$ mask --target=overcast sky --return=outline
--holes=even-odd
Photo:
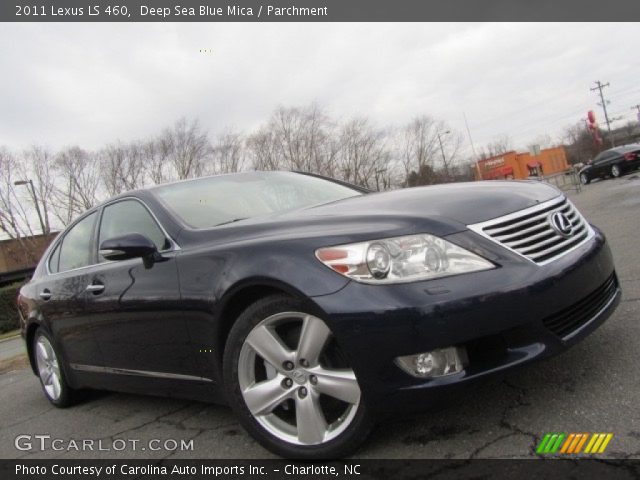
[[[263,122],[277,105],[294,106],[316,102],[340,120],[364,114],[380,125],[402,125],[416,115],[427,114],[443,120],[466,136],[463,111],[467,117],[476,148],[502,135],[509,135],[515,144],[524,146],[543,133],[557,139],[565,126],[586,117],[587,110],[594,108],[602,121],[595,93],[589,90],[597,79],[612,84],[606,90],[612,116],[624,115],[625,121],[636,118],[630,106],[640,103],[640,65],[637,52],[639,24],[331,24],[205,23],[69,24],[0,24],[0,143],[17,149],[35,143],[55,148],[75,144],[92,149],[117,140],[125,141],[154,135],[180,117],[199,118],[204,128],[215,134],[228,127],[247,132]]]

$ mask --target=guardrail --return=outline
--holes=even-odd
[[[546,182],[555,186],[563,191],[574,190],[578,193],[581,193],[582,187],[577,170],[573,168],[569,169],[552,175],[546,175],[538,178],[538,180]]]

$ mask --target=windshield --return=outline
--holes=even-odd
[[[152,192],[190,227],[199,229],[211,227],[244,219],[278,213],[310,206],[328,203],[350,197],[361,195],[359,191],[330,181],[311,176],[287,172],[252,172],[246,173],[209,177],[181,182],[153,188]]]

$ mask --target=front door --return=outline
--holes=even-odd
[[[180,293],[176,263],[176,247],[164,232],[145,205],[137,199],[129,198],[104,206],[99,226],[97,248],[107,239],[135,232],[144,235],[153,241],[164,258],[146,269],[141,258],[118,261],[108,261],[100,256],[98,265],[92,269],[90,291],[87,295],[87,305],[95,326],[95,335],[104,359],[105,372],[122,375],[191,380],[200,379],[192,346],[181,310]]]

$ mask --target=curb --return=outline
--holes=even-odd
[[[0,339],[0,343],[1,343],[13,340],[17,338],[21,338],[21,337],[20,333],[18,333],[12,336]]]

